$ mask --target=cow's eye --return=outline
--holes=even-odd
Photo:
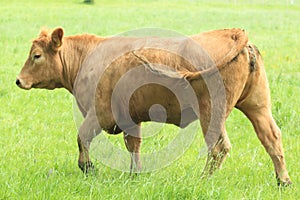
[[[35,60],[39,59],[41,56],[41,54],[35,54],[34,57]]]

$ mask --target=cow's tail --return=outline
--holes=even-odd
[[[261,59],[261,57],[260,53],[258,49],[255,45],[249,43],[247,46],[247,48],[249,56],[249,66],[250,72],[256,71],[255,70],[257,67],[257,59]]]
[[[250,74],[251,73],[253,72],[257,69],[259,60],[262,60],[262,57],[258,49],[254,44],[248,43],[246,47],[245,48],[247,49],[249,57],[248,61]],[[197,72],[186,72],[188,73],[184,76],[190,81],[203,78],[210,76],[215,73],[219,71],[220,70],[216,67],[212,67],[205,70]],[[240,54],[236,55],[239,56],[239,55]],[[234,60],[233,58],[232,60]]]
[[[133,55],[139,59],[146,68],[152,72],[161,76],[169,77],[172,78],[181,79],[183,78],[191,82],[191,81],[196,80],[202,80],[211,76],[220,70],[217,66],[213,66],[207,69],[195,72],[189,71],[188,70],[182,71],[177,71],[174,69],[162,67],[159,67],[155,65],[153,65],[149,62],[145,56],[139,54],[134,51],[133,50]],[[249,68],[250,72],[254,72],[257,67],[257,59],[261,59],[261,56],[259,51],[255,45],[249,43],[246,47],[248,52],[249,58]]]
[[[177,71],[174,69],[156,66],[157,65],[152,65],[152,63],[148,61],[146,57],[137,53],[134,51],[132,51],[132,54],[139,59],[144,66],[151,72],[161,76],[178,79],[185,79],[189,81],[197,80],[206,78],[212,75],[217,72],[218,72],[218,68],[216,67],[212,67],[201,71],[193,72],[187,70],[183,71]]]

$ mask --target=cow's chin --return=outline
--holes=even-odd
[[[18,86],[22,89],[27,90],[29,90],[33,87],[27,86],[20,86],[22,85]]]
[[[41,89],[45,89],[52,90],[56,88],[56,85],[52,83],[48,83],[38,82],[40,83],[36,83],[32,84],[31,88]]]
[[[26,90],[30,90],[32,88],[32,84],[22,84],[22,83],[17,86],[20,87],[22,89]]]

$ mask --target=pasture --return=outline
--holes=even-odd
[[[286,0],[264,1],[231,1],[195,1],[140,0],[122,1],[95,0],[93,5],[82,4],[80,0],[55,0],[51,1],[41,0],[13,0],[0,2],[0,128],[1,132],[0,149],[0,199],[288,199],[300,199],[300,117],[300,83],[300,1],[293,4]],[[208,179],[199,179],[206,161],[206,156],[199,156],[199,152],[204,143],[201,130],[197,130],[196,138],[183,156],[166,167],[153,172],[132,177],[128,174],[110,168],[95,160],[95,173],[86,177],[77,166],[78,149],[77,144],[77,130],[74,118],[72,95],[62,88],[53,91],[39,90],[24,91],[15,86],[15,80],[28,55],[32,39],[37,37],[41,27],[54,28],[58,26],[64,27],[66,35],[93,33],[104,37],[139,28],[155,27],[173,30],[185,35],[195,34],[204,31],[215,29],[238,27],[246,30],[251,41],[256,44],[263,56],[271,90],[273,115],[281,131],[287,166],[293,185],[287,188],[277,188],[273,165],[270,158],[259,141],[250,123],[243,114],[236,110],[232,112],[226,124],[228,135],[232,145],[231,153],[220,170]],[[142,142],[142,152],[154,150],[167,144],[171,139],[174,126],[166,126],[158,136]],[[112,142],[124,149],[122,135],[108,137]]]

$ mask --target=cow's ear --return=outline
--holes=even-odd
[[[62,44],[62,40],[64,32],[62,28],[57,28],[52,32],[51,37],[52,46],[55,50],[58,49]]]

